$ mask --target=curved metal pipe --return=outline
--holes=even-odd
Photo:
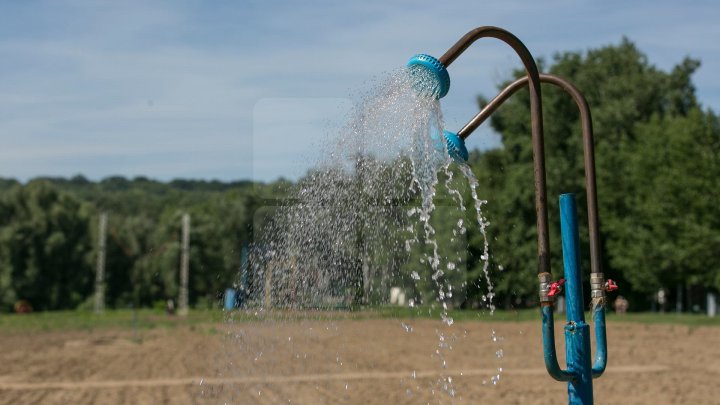
[[[607,346],[606,325],[605,308],[599,305],[594,311],[593,315],[594,323],[596,346],[594,361],[592,368],[592,378],[598,378],[603,374],[606,368],[607,362]]]
[[[587,101],[581,92],[571,83],[557,76],[548,74],[539,74],[541,82],[552,84],[559,87],[571,96],[579,109],[582,131],[584,155],[585,180],[588,216],[588,223],[590,250],[591,274],[602,276],[598,212],[594,150],[594,139],[591,114]],[[493,99],[456,134],[462,138],[466,138],[488,118],[510,97],[529,83],[528,76],[519,79],[509,85],[504,89]]]
[[[538,239],[538,274],[550,273],[548,220],[544,144],[541,99],[541,90],[539,73],[533,57],[527,48],[516,36],[501,28],[492,26],[484,26],[473,29],[465,35],[442,56],[438,59],[446,68],[473,43],[480,38],[491,37],[502,40],[513,48],[520,58],[526,70],[529,81],[534,172],[535,198]]]
[[[569,81],[554,75],[540,74],[540,82],[552,84],[562,89],[572,97],[579,109],[582,131],[584,155],[585,181],[588,216],[588,226],[590,247],[591,277],[593,300],[600,300],[594,303],[593,314],[596,342],[596,348],[594,362],[592,369],[593,379],[601,376],[606,368],[607,360],[607,344],[605,318],[605,302],[604,277],[601,266],[601,258],[594,151],[594,139],[591,113],[587,102],[583,94]],[[456,134],[465,139],[499,108],[505,101],[519,90],[528,85],[528,77],[523,77],[510,84],[493,99]],[[557,379],[563,376],[546,353],[546,365],[552,376]],[[545,308],[543,308],[544,333],[549,333]],[[545,340],[545,349],[554,351],[554,340],[551,347],[548,340]],[[552,318],[552,310],[548,309],[550,316]]]
[[[571,381],[577,379],[577,374],[571,371],[561,369],[558,362],[556,352],[554,329],[554,318],[552,306],[544,306],[541,308],[542,320],[542,333],[544,360],[546,369],[551,377],[558,381]]]

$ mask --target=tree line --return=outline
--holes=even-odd
[[[24,184],[4,179],[0,184],[0,298],[3,310],[10,310],[17,300],[26,300],[37,310],[65,309],[90,306],[94,286],[97,249],[97,223],[100,213],[108,213],[106,252],[106,300],[109,307],[150,306],[177,296],[180,246],[180,217],[188,212],[193,219],[190,265],[191,305],[211,305],[224,288],[233,284],[240,266],[240,250],[251,241],[252,213],[257,212],[264,196],[286,189],[287,182],[281,180],[270,184],[259,184],[246,181],[229,183],[181,180],[164,183],[140,177],[130,180],[120,177],[112,177],[93,183],[80,175],[71,179],[39,178]]]
[[[92,303],[99,213],[109,213],[106,254],[106,302],[109,307],[150,306],[177,296],[180,247],[180,217],[186,212],[192,216],[190,259],[190,304],[196,306],[217,306],[225,288],[239,283],[243,247],[252,246],[255,232],[271,219],[274,206],[291,203],[287,198],[313,174],[296,183],[284,180],[269,183],[178,180],[161,182],[145,178],[110,177],[94,183],[81,176],[70,178],[37,178],[23,184],[11,179],[0,179],[0,311],[9,311],[18,300],[26,300],[37,310],[89,308]],[[540,70],[566,77],[587,96],[594,122],[603,264],[606,277],[616,279],[636,310],[649,306],[656,291],[697,286],[717,290],[720,286],[720,124],[717,114],[699,104],[691,77],[701,63],[688,57],[666,72],[655,67],[633,43],[625,39],[618,44],[582,52],[560,52],[549,61],[539,60]],[[470,153],[469,164],[479,181],[478,195],[489,202],[482,208],[489,221],[490,271],[496,303],[505,308],[531,305],[536,298],[536,237],[528,92],[520,91],[493,115],[490,125],[501,136],[502,147]],[[550,86],[543,86],[543,100],[553,273],[559,278],[562,270],[557,195],[569,192],[577,194],[582,250],[588,252],[581,135],[578,110],[568,95]],[[456,167],[440,178],[459,192],[468,209],[459,211],[455,196],[439,187],[433,223],[440,250],[463,269],[451,276],[458,290],[452,303],[461,307],[478,307],[487,297],[482,260],[484,240],[476,220],[469,188]],[[423,240],[421,229],[412,230],[421,239],[407,250],[387,252],[382,271],[372,271],[376,303],[387,302],[387,290],[393,283],[430,300],[436,287],[425,277],[418,281],[414,273],[430,248]],[[415,195],[406,195],[396,203],[406,208],[419,205]],[[362,273],[357,260],[346,260],[351,272]],[[383,196],[362,195],[357,201],[383,201]],[[457,237],[458,221],[462,219],[463,237]],[[479,107],[487,100],[479,97]]]

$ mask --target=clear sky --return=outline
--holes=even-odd
[[[416,52],[439,56],[468,30],[480,25],[496,25],[514,32],[537,57],[551,58],[556,51],[576,51],[617,43],[626,35],[660,68],[667,70],[687,56],[701,59],[702,65],[694,78],[703,105],[720,111],[720,5],[715,1],[528,1],[496,0],[426,1],[239,1],[175,0],[162,1],[0,0],[0,177],[71,176],[79,173],[94,180],[111,175],[142,175],[163,180],[175,178],[272,180],[281,176],[293,179],[303,174],[314,159],[314,146],[344,119],[353,96],[375,78],[402,65]],[[442,104],[448,129],[457,129],[476,112],[475,95],[490,95],[520,62],[507,46],[493,39],[479,41],[450,67],[451,91]],[[468,140],[471,147],[485,147],[498,144],[493,134],[484,128]]]

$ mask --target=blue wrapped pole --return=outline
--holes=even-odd
[[[575,378],[568,383],[569,404],[581,404],[586,405],[593,404],[592,371],[591,361],[590,330],[589,326],[585,321],[579,250],[579,239],[575,198],[573,194],[561,194],[560,199],[561,228],[564,269],[567,307],[567,323],[565,327],[566,353],[568,371],[574,374]]]

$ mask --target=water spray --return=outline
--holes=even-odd
[[[529,86],[536,214],[537,218],[539,297],[542,319],[544,361],[548,372],[555,380],[568,382],[569,404],[593,404],[592,379],[603,375],[607,362],[607,346],[605,317],[606,293],[617,288],[613,281],[604,279],[601,263],[592,123],[589,107],[583,95],[574,85],[560,77],[539,73],[533,57],[523,43],[511,33],[498,27],[486,26],[469,31],[439,59],[422,53],[412,57],[407,65],[419,92],[441,99],[449,91],[450,79],[446,68],[474,42],[480,38],[491,37],[502,40],[514,49],[524,65],[527,75],[506,87],[457,133],[447,131],[443,134],[449,155],[458,162],[467,162],[468,154],[464,140],[511,96],[525,86]],[[545,160],[540,82],[558,86],[571,96],[579,108],[582,130],[590,248],[592,309],[596,341],[596,352],[593,360],[591,356],[589,325],[585,322],[580,262],[576,204],[574,194],[564,194],[560,196],[561,227],[564,271],[564,279],[553,281],[550,266]],[[554,337],[554,301],[565,288],[567,300],[567,321],[565,331],[567,370],[560,369],[557,359]]]

